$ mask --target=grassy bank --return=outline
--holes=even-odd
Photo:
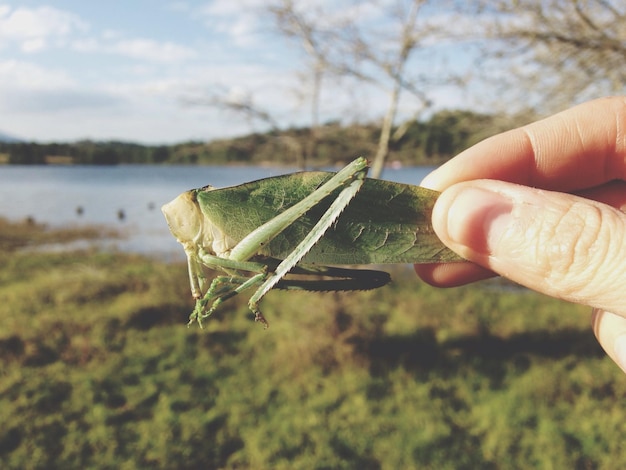
[[[393,285],[376,291],[347,294],[270,293],[262,304],[271,328],[265,331],[251,320],[242,297],[228,304],[201,330],[184,326],[191,307],[185,266],[164,264],[137,256],[94,252],[36,253],[18,250],[19,246],[53,240],[56,235],[37,226],[0,223],[0,362],[0,460],[3,468],[543,468],[626,468],[626,453],[621,451],[626,422],[626,380],[597,346],[589,329],[588,310],[530,293],[471,288],[436,290],[420,284],[412,273],[399,268]]]

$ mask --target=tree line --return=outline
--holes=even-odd
[[[273,164],[296,165],[307,150],[310,133],[309,128],[290,128],[206,142],[188,142],[171,145],[151,145],[114,141],[99,142],[87,140],[70,143],[0,142],[0,155],[7,164],[70,164],[93,165],[138,164]],[[499,132],[512,121],[501,116],[488,115],[462,110],[452,111],[446,110],[434,114],[426,121],[408,121],[394,128],[390,140],[390,161],[396,161],[406,165],[439,164],[487,136]],[[340,163],[361,155],[372,159],[377,149],[380,127],[376,125],[344,125],[331,121],[319,127],[316,154],[308,159],[309,167]]]

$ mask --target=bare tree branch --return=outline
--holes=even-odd
[[[514,73],[502,82],[509,90],[516,90],[542,112],[548,112],[587,99],[608,94],[622,93],[626,92],[626,4],[620,0],[520,0],[516,2],[501,0],[488,0],[482,5],[488,5],[490,16],[484,23],[488,38],[492,40],[487,49],[487,55],[501,64],[515,64]]]
[[[428,0],[396,0],[392,2],[373,1],[366,4],[370,8],[376,8],[387,30],[375,31],[371,25],[361,23],[356,7],[349,15],[335,15],[305,3],[292,0],[278,0],[270,9],[280,33],[300,44],[312,61],[313,78],[312,101],[312,142],[314,138],[323,76],[346,77],[388,90],[389,99],[382,123],[378,148],[371,173],[374,178],[380,176],[388,153],[392,130],[398,110],[401,94],[404,90],[417,98],[419,111],[430,106],[431,102],[428,97],[430,87],[445,85],[443,80],[434,81],[431,74],[408,73],[408,63],[415,51],[428,47],[427,42],[442,35],[441,28],[430,23],[421,13],[422,7],[428,4]],[[448,82],[459,84],[462,80],[449,74]]]
[[[199,93],[195,95],[188,95],[180,98],[181,103],[186,106],[192,106],[211,107],[227,111],[231,111],[236,113],[251,121],[259,121],[269,126],[273,130],[278,130],[278,124],[270,112],[261,108],[255,104],[251,95],[232,97],[225,87],[217,87],[219,91],[209,94],[208,96],[204,93]]]

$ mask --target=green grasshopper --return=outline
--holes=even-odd
[[[390,275],[384,271],[342,268],[328,265],[347,265],[450,262],[461,261],[460,257],[444,246],[434,233],[430,222],[431,212],[438,193],[421,187],[366,178],[368,165],[364,158],[358,158],[337,173],[321,172],[301,172],[264,179],[219,190],[209,186],[184,192],[162,208],[171,232],[182,245],[186,253],[192,294],[197,301],[188,324],[197,321],[200,325],[224,301],[251,287],[258,288],[249,301],[249,308],[255,315],[255,320],[269,326],[258,306],[261,299],[273,288],[315,291],[362,290],[380,287],[391,281]],[[203,267],[225,272],[208,284]]]

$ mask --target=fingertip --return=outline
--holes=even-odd
[[[468,263],[418,264],[414,265],[415,272],[423,281],[432,286],[437,287],[456,287],[496,276],[497,274],[487,269],[475,264],[467,262]]]
[[[600,309],[594,309],[592,315],[592,327],[595,335],[602,347],[609,356],[620,368],[624,372],[626,372],[626,319],[620,315]]]
[[[420,186],[429,189],[437,191],[440,191],[441,189],[437,183],[437,173],[438,169],[435,169],[425,176],[420,183]]]

